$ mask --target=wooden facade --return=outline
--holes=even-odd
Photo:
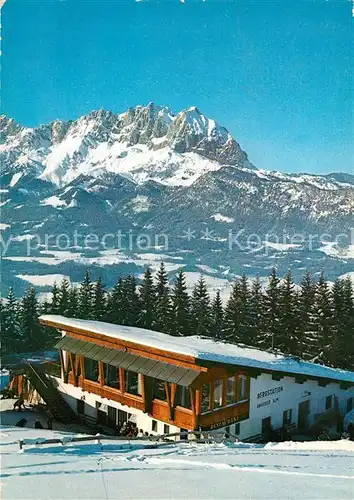
[[[45,324],[60,329],[67,337],[88,342],[94,345],[134,355],[164,363],[169,367],[178,367],[195,372],[195,377],[190,384],[182,386],[162,379],[162,375],[158,380],[139,372],[139,368],[135,373],[120,367],[110,365],[100,360],[89,360],[84,355],[60,350],[60,356],[63,380],[67,383],[99,396],[142,411],[154,419],[187,430],[205,430],[221,428],[249,417],[249,394],[250,380],[246,370],[231,365],[227,366],[209,362],[205,364],[192,356],[167,351],[95,333],[82,329],[67,327],[46,321]]]

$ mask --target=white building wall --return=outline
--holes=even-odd
[[[55,378],[56,384],[58,389],[64,398],[75,412],[77,412],[77,400],[83,399],[85,403],[85,415],[96,418],[97,416],[96,402],[121,410],[131,415],[135,415],[137,428],[154,435],[164,434],[164,425],[169,425],[169,433],[180,432],[180,429],[170,424],[166,424],[165,422],[157,421],[157,431],[152,431],[152,424],[154,419],[147,414],[138,409],[136,409],[120,403],[83,390],[79,387],[64,383],[62,379],[58,378]]]
[[[260,434],[262,429],[262,418],[271,417],[271,423],[274,429],[282,428],[283,422],[283,412],[292,408],[292,423],[297,425],[298,421],[298,411],[299,403],[309,400],[309,425],[313,424],[315,420],[315,415],[325,411],[326,397],[332,395],[338,398],[340,412],[344,415],[346,411],[347,400],[354,395],[354,388],[345,390],[340,388],[339,383],[331,383],[324,387],[319,386],[317,381],[313,380],[308,380],[301,384],[295,382],[294,377],[286,377],[282,378],[278,381],[272,379],[272,375],[263,373],[255,379],[251,377],[250,390],[250,414],[248,419],[240,423],[240,438],[243,439],[255,435]],[[235,429],[232,425],[231,432]]]
[[[271,423],[274,429],[280,429],[283,424],[283,412],[292,408],[292,423],[298,424],[298,407],[301,402],[309,400],[309,426],[314,423],[315,415],[325,411],[326,397],[331,396],[337,397],[341,414],[345,415],[347,402],[349,398],[354,396],[354,389],[340,389],[339,383],[331,383],[324,387],[319,386],[316,380],[308,380],[301,384],[295,382],[294,377],[285,377],[278,380],[273,380],[271,374],[264,373],[256,378],[251,378],[250,385],[250,410],[249,419],[239,422],[239,434],[235,430],[235,423],[228,426],[230,433],[242,440],[261,433],[262,427],[262,419],[271,417]],[[96,401],[136,416],[137,427],[145,432],[155,435],[164,433],[164,422],[157,421],[157,431],[152,430],[152,417],[137,409],[123,405],[117,402],[83,390],[70,384],[65,384],[62,379],[56,378],[58,388],[76,413],[77,407],[77,400],[84,397],[85,405],[85,414],[93,417],[97,417]],[[180,429],[168,423],[170,433],[180,432]],[[211,432],[215,434],[221,434],[226,431],[226,427]],[[266,392],[274,390],[274,395]]]

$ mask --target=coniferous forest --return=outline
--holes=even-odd
[[[245,275],[233,283],[228,301],[223,304],[219,292],[210,297],[204,280],[201,275],[190,295],[187,290],[185,274],[181,270],[170,285],[163,262],[154,276],[148,267],[139,285],[133,275],[120,276],[112,290],[107,291],[101,279],[93,282],[88,269],[80,286],[73,286],[66,279],[52,287],[51,301],[40,302],[33,287],[29,288],[22,298],[15,297],[11,288],[5,301],[0,302],[1,328],[1,355],[51,349],[58,335],[58,331],[40,325],[38,319],[41,314],[60,314],[68,317],[103,321],[155,330],[175,336],[198,335],[232,343],[248,345],[264,350],[279,352],[315,362],[350,370],[354,370],[354,301],[353,284],[350,278],[337,280],[332,286],[328,285],[323,274],[315,278],[307,272],[298,286],[294,285],[290,271],[281,278],[273,268],[266,287],[262,286],[260,279],[250,279]]]

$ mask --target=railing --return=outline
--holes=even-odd
[[[224,439],[218,441],[214,435],[201,431],[188,431],[186,432],[173,433],[154,436],[131,437],[123,436],[109,436],[98,434],[90,436],[69,436],[61,438],[44,439],[40,438],[34,439],[23,439],[18,441],[20,449],[21,450],[28,445],[33,445],[40,446],[48,444],[56,444],[67,445],[73,443],[80,442],[97,441],[99,445],[103,440],[116,441],[128,441],[129,443],[132,441],[150,441],[153,443],[144,447],[149,448],[154,448],[173,444],[174,445],[182,444],[186,442],[195,442],[201,444],[219,443],[226,440]],[[180,440],[176,441],[171,441],[171,437],[180,437]],[[192,435],[192,439],[185,440],[184,437]],[[232,436],[237,442],[238,440],[236,436]]]

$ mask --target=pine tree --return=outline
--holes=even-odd
[[[296,312],[298,308],[298,304],[297,295],[295,291],[295,287],[290,269],[285,276],[283,282],[280,286],[279,315],[279,342],[277,347],[283,352],[287,354],[296,354],[298,351],[298,325],[296,316]]]
[[[191,335],[192,331],[191,332],[190,309],[190,299],[187,290],[185,274],[181,271],[178,272],[173,288],[171,297],[172,301],[172,317],[170,334],[177,336],[184,336]]]
[[[171,326],[171,315],[172,309],[169,291],[168,279],[164,264],[165,263],[161,262],[160,267],[156,275],[156,283],[155,288],[156,298],[155,319],[153,325],[153,329],[160,332],[169,333]]]
[[[142,282],[139,288],[139,294],[141,310],[140,309],[139,324],[140,326],[147,329],[152,329],[155,317],[155,311],[156,301],[155,290],[151,270],[148,266],[145,272]]]
[[[71,318],[74,318],[78,317],[79,298],[79,294],[78,289],[75,285],[72,285],[69,291],[68,304],[67,316]]]
[[[248,345],[252,345],[253,341],[253,338],[251,326],[251,300],[250,293],[249,284],[247,276],[243,274],[240,280],[239,285],[240,312],[241,313],[239,331],[238,336],[241,343]]]
[[[26,292],[20,303],[19,310],[19,328],[23,337],[23,350],[28,351],[34,351],[43,349],[45,347],[47,339],[43,339],[42,330],[38,321],[39,315],[39,307],[34,287],[29,287]]]
[[[60,285],[58,293],[58,313],[62,315],[67,316],[68,315],[69,305],[70,281],[66,278],[63,278],[63,279]]]
[[[55,282],[52,287],[51,297],[52,296],[51,302],[51,306],[50,310],[51,314],[59,314],[60,312],[59,303],[60,297],[60,293],[59,288]]]
[[[223,307],[219,289],[218,289],[212,302],[211,309],[211,321],[210,334],[213,339],[218,340],[223,339],[224,335],[224,330],[223,332],[224,324],[223,325],[224,314]]]
[[[99,277],[93,288],[93,318],[96,320],[102,320],[106,313],[106,294],[104,285],[100,276]]]
[[[191,302],[191,325],[193,334],[205,336],[211,336],[211,316],[210,299],[208,293],[206,284],[204,279],[201,274],[193,290]]]
[[[327,358],[329,363],[333,366],[348,369],[352,369],[354,360],[353,355],[354,349],[353,345],[354,337],[354,313],[353,294],[352,281],[347,278],[344,280],[337,279],[333,285],[331,292],[333,307],[333,333],[330,339],[330,345],[327,351]]]
[[[139,326],[141,306],[139,296],[137,292],[137,285],[136,280],[134,276],[130,274],[123,279],[122,296],[122,310],[123,314],[122,319],[122,324],[130,326]]]
[[[259,276],[257,276],[252,283],[250,295],[249,308],[249,315],[250,329],[249,340],[248,344],[251,346],[260,346],[263,344],[265,335],[264,327],[263,314],[263,300],[262,287],[261,282]]]
[[[78,315],[81,319],[93,319],[93,285],[91,279],[90,272],[86,269],[85,273],[85,277],[80,287],[79,292]]]
[[[313,335],[307,338],[307,342],[309,346],[308,351],[311,355],[311,360],[315,362],[328,363],[330,358],[331,338],[334,332],[333,329],[334,322],[333,313],[333,305],[331,299],[330,291],[322,272],[316,284],[315,296],[314,319],[314,328]]]
[[[4,305],[0,299],[1,309],[1,354],[11,354],[21,351],[21,345],[24,341],[20,336],[20,331],[18,325],[18,304],[12,287],[10,287],[8,292],[7,299]]]
[[[343,281],[343,289],[344,313],[342,319],[343,345],[344,347],[343,358],[339,367],[349,370],[354,371],[354,296],[353,283],[351,278],[348,275]]]
[[[264,333],[263,348],[268,349],[277,349],[280,345],[280,329],[279,325],[280,309],[280,291],[279,287],[280,281],[275,268],[273,268],[269,279],[268,285],[263,296],[264,312],[264,323],[265,329]]]
[[[240,285],[239,281],[235,281],[232,285],[229,298],[226,304],[224,316],[224,327],[223,332],[224,338],[227,342],[236,343],[240,341],[239,332],[240,326],[242,319],[242,313],[240,309],[241,302],[240,295]]]
[[[311,274],[307,270],[302,280],[300,286],[300,291],[298,297],[298,306],[297,321],[298,325],[297,334],[298,339],[297,344],[297,351],[293,353],[305,359],[309,359],[312,357],[311,344],[311,340],[315,334],[314,314],[315,312],[315,301],[316,287]]]
[[[111,291],[108,295],[107,300],[105,321],[110,322],[116,324],[125,324],[124,321],[123,297],[124,293],[124,285],[123,280],[120,276],[117,282]]]
[[[248,345],[252,344],[253,340],[251,309],[251,304],[249,287],[247,278],[244,274],[241,279],[235,282],[232,286],[230,296],[225,308],[224,321],[224,334],[227,341],[235,343],[242,343]]]

